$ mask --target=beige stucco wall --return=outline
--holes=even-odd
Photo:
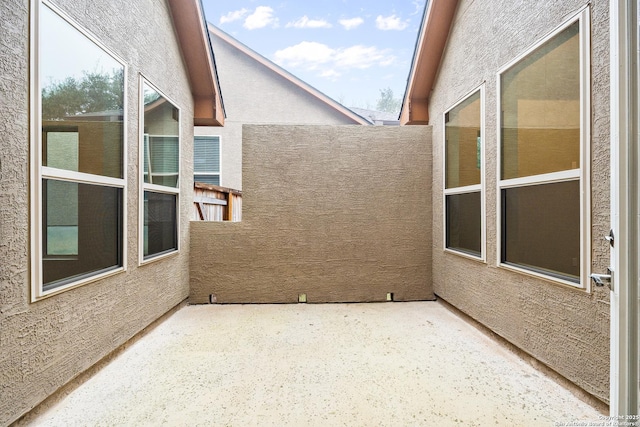
[[[430,268],[431,264],[430,127],[389,128],[354,126],[291,126],[245,125],[243,129],[244,178],[243,203],[243,222],[191,222],[191,284],[190,303],[207,303],[212,293],[219,302],[297,302],[299,293],[306,293],[309,302],[384,301],[390,291],[396,300],[423,300],[432,298]]]
[[[0,1],[0,75],[0,98],[4,100],[0,113],[0,126],[3,136],[0,140],[0,424],[5,426],[36,405],[60,387],[97,362],[188,296],[189,215],[191,206],[193,118],[191,94],[167,6],[164,1],[136,0],[54,0],[55,4],[97,37],[100,41],[124,60],[128,65],[126,101],[127,187],[126,199],[127,225],[126,231],[127,271],[30,304],[29,249],[29,22],[30,6],[27,0]],[[178,255],[140,267],[138,263],[138,108],[139,72],[181,107],[182,169],[180,188],[182,193],[180,235],[181,250]]]
[[[223,128],[204,127],[196,129],[196,135],[219,135],[221,139],[221,186],[242,190],[242,124],[304,124],[327,125],[356,124],[353,120],[336,110],[290,81],[279,75],[211,32],[211,38],[227,117]]]
[[[433,238],[433,270],[434,290],[436,294],[586,390],[603,400],[608,400],[609,360],[609,316],[608,289],[593,288],[589,293],[497,267],[497,188],[496,177],[498,149],[496,123],[497,100],[496,91],[497,71],[581,9],[587,2],[583,0],[488,2],[460,0],[430,104],[430,120],[433,125]],[[443,251],[443,113],[462,97],[484,83],[485,87],[486,207],[487,263],[482,263]],[[602,238],[609,230],[609,43],[608,2],[604,0],[591,1],[592,64],[591,167],[592,272],[604,272],[608,263],[609,252],[607,242]]]

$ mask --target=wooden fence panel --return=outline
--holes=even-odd
[[[213,185],[196,182],[194,184],[194,204],[192,220],[197,221],[225,221],[240,222],[242,219],[242,195],[241,191]]]

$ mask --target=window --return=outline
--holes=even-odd
[[[141,151],[142,155],[141,176],[142,187],[141,194],[141,234],[140,244],[141,262],[178,251],[178,217],[180,153],[179,144],[179,109],[146,80],[141,79]]]
[[[216,185],[220,185],[220,136],[196,136],[194,139],[194,181],[199,182]]]
[[[499,185],[500,207],[500,261],[503,266],[510,266],[576,286],[588,283],[587,275],[590,233],[588,199],[589,131],[589,49],[588,8],[582,13],[499,73],[500,102],[500,176]]]
[[[445,245],[446,249],[478,258],[484,258],[484,207],[482,193],[483,180],[482,117],[482,89],[478,89],[444,114],[445,142],[444,146],[445,176],[444,205],[445,213]]]
[[[125,65],[91,36],[54,7],[43,1],[35,4],[36,9],[32,41],[33,62],[31,79],[33,88],[31,153],[32,293],[33,301],[124,269],[124,197],[126,186],[124,171],[124,121]]]

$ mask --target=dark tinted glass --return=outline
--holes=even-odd
[[[177,232],[176,209],[177,195],[169,194],[150,192],[144,192],[144,257],[146,258],[177,249]]]
[[[457,250],[477,256],[481,256],[482,237],[481,222],[481,192],[450,195],[446,195],[446,216],[447,220],[446,229],[446,247]]]
[[[511,188],[502,190],[503,207],[502,240],[502,262],[513,264],[574,281],[579,281],[580,269],[580,196],[579,180],[566,182]]]
[[[86,275],[122,266],[122,209],[121,205],[122,189],[102,186],[43,179],[43,282],[45,291],[79,279]]]

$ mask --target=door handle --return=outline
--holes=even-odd
[[[608,274],[601,274],[593,273],[589,276],[594,282],[597,287],[602,287],[606,285],[609,289],[613,291],[613,272],[610,267],[606,269]]]
[[[615,239],[613,229],[610,229],[609,234],[603,238],[606,240],[607,240],[612,248],[614,247]]]

